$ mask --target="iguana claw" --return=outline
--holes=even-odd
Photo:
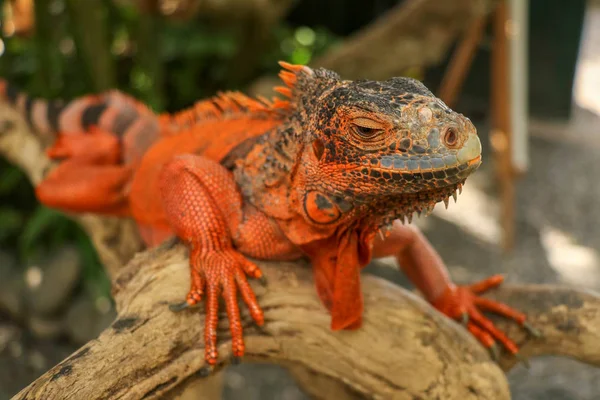
[[[237,365],[241,363],[241,357],[233,356],[231,358],[231,364],[233,365]]]
[[[494,362],[498,362],[500,358],[500,350],[498,345],[496,344],[498,343],[494,343],[489,347],[489,351],[492,358]]]
[[[268,286],[268,282],[267,278],[263,275],[262,276],[258,278],[260,284],[265,287]]]
[[[520,354],[521,353],[515,353],[514,355],[517,360],[523,364],[525,368],[530,369],[530,364],[528,359]]]
[[[184,310],[191,307],[190,306],[186,301],[183,302],[170,304],[169,306],[169,310],[170,310],[173,312],[179,312]]]
[[[518,346],[481,313],[487,311],[509,318],[517,322],[530,334],[535,337],[541,337],[541,332],[526,322],[526,316],[504,304],[481,297],[478,295],[501,284],[503,280],[503,276],[497,275],[469,286],[450,287],[433,305],[443,313],[452,318],[460,321],[490,352],[493,358],[498,358],[497,342],[501,343],[503,347],[525,364],[528,365],[527,360],[519,354]]]
[[[530,323],[526,322],[525,321],[522,325],[525,330],[532,336],[536,338],[540,338],[543,336],[542,332],[538,329],[533,327]]]
[[[201,377],[208,377],[214,370],[214,366],[207,364],[198,370],[198,375]]]

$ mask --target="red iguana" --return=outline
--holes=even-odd
[[[456,197],[467,177],[481,165],[481,146],[475,128],[468,118],[451,110],[421,83],[410,78],[393,78],[386,81],[346,81],[330,70],[282,63],[280,76],[286,85],[274,89],[289,99],[252,99],[236,92],[220,94],[177,114],[156,115],[132,98],[117,91],[81,97],[65,104],[30,98],[5,82],[0,83],[0,95],[23,111],[31,125],[38,131],[57,136],[47,155],[62,162],[35,189],[42,204],[69,212],[89,212],[133,217],[147,246],[153,246],[176,234],[190,249],[191,286],[185,302],[172,308],[177,311],[205,301],[205,358],[209,369],[217,363],[218,297],[224,298],[230,326],[234,358],[244,356],[244,343],[237,299],[240,294],[258,326],[264,323],[263,313],[246,278],[262,278],[261,270],[246,257],[265,260],[292,260],[307,256],[312,263],[318,296],[331,315],[332,330],[360,328],[364,303],[360,286],[360,271],[373,257],[394,256],[403,270],[431,304],[452,319],[463,319],[469,331],[486,347],[497,352],[497,341],[516,356],[519,348],[481,313],[486,310],[509,317],[534,334],[522,313],[478,295],[503,282],[499,275],[469,286],[454,285],[441,258],[419,230],[408,224],[414,212],[428,214],[436,203]]]

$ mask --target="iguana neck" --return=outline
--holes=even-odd
[[[270,216],[277,219],[290,219],[294,214],[290,208],[291,183],[298,165],[298,158],[302,151],[303,143],[299,134],[299,122],[294,118],[289,118],[285,122],[269,131],[257,139],[250,150],[243,159],[237,160],[234,172],[244,198]]]
[[[353,219],[346,215],[338,221],[322,223],[312,218],[307,206],[317,193],[323,193],[321,185],[315,186],[315,182],[309,181],[310,169],[317,161],[309,139],[309,133],[302,130],[298,116],[287,119],[285,123],[266,133],[258,139],[244,158],[237,161],[234,173],[245,200],[252,204],[273,219],[280,227],[287,238],[297,245],[302,245],[338,235],[345,231],[366,228],[360,219]]]

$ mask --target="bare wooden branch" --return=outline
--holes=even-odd
[[[342,74],[348,79],[366,78],[366,73],[370,79],[387,79],[400,73],[403,69],[434,64],[440,62],[454,39],[469,26],[472,21],[487,11],[484,1],[463,0],[448,2],[441,2],[433,0],[410,0],[400,4],[396,9],[383,15],[355,35],[345,40],[341,46],[328,52],[315,61],[314,65],[329,68]]]
[[[365,310],[365,325],[357,331],[332,332],[329,328],[330,317],[318,300],[313,286],[311,269],[304,263],[260,264],[270,282],[267,288],[253,285],[265,312],[266,325],[260,329],[253,325],[247,312],[243,314],[248,360],[279,363],[304,369],[304,374],[314,374],[313,382],[337,380],[336,390],[372,398],[509,399],[508,386],[502,370],[491,361],[486,351],[459,325],[448,320],[415,295],[379,278],[364,276]],[[189,285],[187,257],[182,245],[168,250],[161,248],[137,255],[118,277],[114,291],[120,317],[97,339],[87,344],[22,391],[13,399],[146,399],[159,398],[182,382],[195,376],[203,365],[202,333],[203,313],[191,311],[175,314],[168,309],[168,303],[181,301]],[[519,308],[531,316],[533,324],[543,332],[545,339],[527,340],[520,330],[503,320],[497,323],[522,345],[524,355],[558,354],[600,366],[600,297],[595,294],[551,286],[506,286],[496,292],[496,296]],[[226,319],[222,317],[220,327],[220,367],[226,365],[231,354]],[[512,364],[505,359],[502,364],[507,370]]]

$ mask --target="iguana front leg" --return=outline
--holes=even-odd
[[[217,363],[217,342],[218,300],[221,295],[225,302],[232,337],[233,355],[240,358],[245,353],[240,314],[237,302],[238,289],[252,316],[258,325],[262,325],[264,321],[263,313],[245,276],[261,278],[262,274],[259,268],[241,253],[260,259],[281,258],[293,255],[293,247],[283,236],[276,225],[263,214],[251,206],[243,203],[241,194],[231,173],[216,162],[200,156],[186,155],[177,157],[165,166],[160,177],[160,189],[167,218],[175,232],[190,248],[191,287],[183,308],[197,304],[204,298],[206,314],[205,331],[205,360],[211,367]]]
[[[484,311],[489,311],[512,319],[532,333],[538,333],[527,324],[525,315],[503,304],[478,296],[482,293],[501,284],[503,280],[502,276],[497,275],[472,285],[464,286],[458,286],[452,283],[445,265],[438,254],[417,227],[402,225],[400,221],[395,221],[389,236],[383,240],[376,239],[373,249],[373,257],[395,256],[401,268],[429,302],[440,311],[451,318],[465,322],[467,328],[485,347],[489,349],[497,356],[495,342],[500,342],[511,354],[518,355],[518,346],[481,313]]]

